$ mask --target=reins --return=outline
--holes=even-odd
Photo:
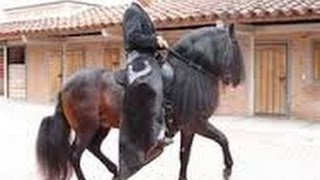
[[[167,49],[167,50],[169,54],[171,54],[176,57],[176,58],[190,67],[202,73],[207,76],[212,78],[216,78],[217,76],[214,74],[210,72],[205,69],[200,65],[192,61],[190,61],[179,53],[174,50],[170,48]]]

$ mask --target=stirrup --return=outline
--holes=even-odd
[[[146,152],[145,161],[144,163],[147,164],[155,159],[160,156],[163,152],[163,147],[158,146],[158,143],[157,143],[153,146]]]

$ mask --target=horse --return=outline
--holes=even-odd
[[[223,154],[225,167],[223,172],[225,179],[229,178],[232,172],[233,160],[231,154],[227,137],[212,124],[207,121],[218,107],[219,91],[219,84],[238,86],[244,79],[243,57],[232,25],[224,27],[205,27],[194,30],[186,34],[171,47],[164,58],[172,67],[174,71],[174,77],[166,89],[165,97],[172,105],[172,122],[167,126],[172,128],[174,132],[180,132],[181,137],[180,148],[180,163],[179,180],[187,180],[187,169],[190,155],[190,151],[195,134],[197,134],[215,141],[221,146]],[[124,91],[124,87],[117,83],[113,72],[103,69],[85,69],[77,72],[65,83],[59,93],[54,114],[43,118],[39,128],[36,144],[36,155],[41,172],[45,179],[68,179],[73,169],[79,180],[86,180],[80,166],[81,154],[87,149],[104,164],[107,169],[114,175],[114,179],[128,179],[121,172],[121,164],[118,172],[118,167],[102,153],[100,146],[108,134],[111,128],[119,128],[122,119]],[[72,129],[75,133],[75,139],[70,143],[70,135]]]

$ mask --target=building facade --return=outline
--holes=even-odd
[[[320,15],[317,10],[320,6],[320,3],[301,0],[294,0],[286,4],[276,0],[271,0],[264,4],[249,0],[217,2],[211,0],[191,1],[173,0],[171,1],[160,1],[151,6],[148,11],[157,26],[158,32],[164,36],[172,43],[184,34],[193,29],[213,25],[216,21],[221,19],[227,23],[235,23],[238,37],[244,55],[246,74],[246,81],[237,88],[225,87],[220,87],[220,105],[217,112],[219,114],[248,116],[257,115],[285,116],[309,120],[320,120],[320,22]],[[9,98],[22,99],[29,101],[45,103],[52,102],[61,86],[70,74],[82,68],[99,67],[115,70],[121,68],[124,64],[124,52],[122,46],[121,17],[127,5],[113,7],[93,7],[64,18],[56,17],[8,22],[0,25],[0,84],[0,93]]]

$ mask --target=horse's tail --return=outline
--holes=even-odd
[[[61,105],[61,93],[59,93],[58,98],[58,102],[53,116],[44,117],[42,121],[39,129],[38,134],[36,145],[36,155],[40,170],[45,179],[52,180],[56,179],[63,180],[67,179],[70,175],[71,169],[70,162],[68,157],[70,153],[71,149],[69,141],[70,131],[70,127],[67,121]]]

